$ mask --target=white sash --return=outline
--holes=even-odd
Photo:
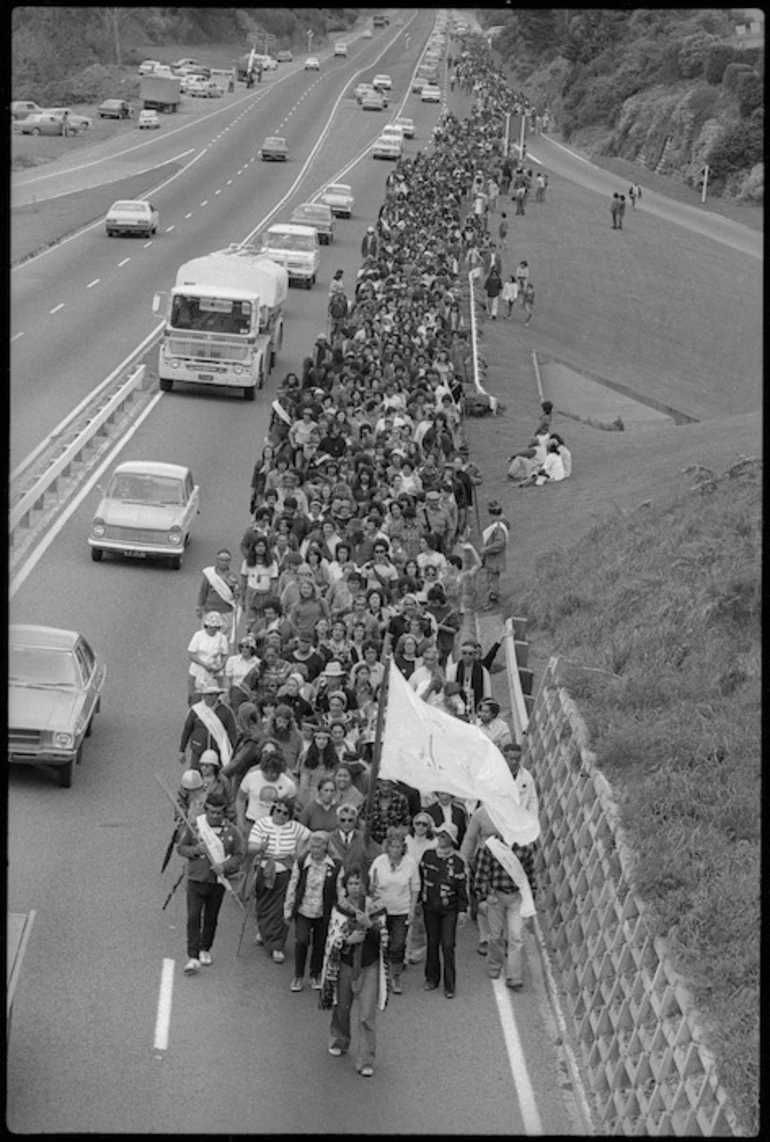
[[[218,574],[213,566],[203,568],[203,573],[209,583],[226,603],[234,609],[236,604],[232,590],[223,578]]]
[[[530,885],[526,874],[518,858],[512,850],[504,845],[500,839],[491,836],[485,842],[486,846],[516,885],[520,892],[522,899],[520,914],[524,918],[534,916],[536,911]]]
[[[271,406],[278,417],[291,427],[293,423],[292,419],[283,407],[278,400],[274,400]]]
[[[506,538],[506,542],[509,538],[509,530],[505,523],[501,520],[497,520],[486,528],[485,528],[482,534],[482,543],[485,545],[493,533],[496,527],[500,527],[504,530]]]
[[[221,838],[217,836],[204,813],[199,816],[196,820],[196,824],[200,838],[205,844],[212,863],[223,863],[226,856],[225,849]]]
[[[228,735],[222,722],[215,713],[203,700],[195,704],[192,708],[206,727],[211,736],[216,740],[223,767],[227,765],[232,755],[232,747]]]

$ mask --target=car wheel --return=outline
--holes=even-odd
[[[73,760],[64,765],[58,766],[56,774],[59,787],[64,788],[70,788],[72,784],[73,770]],[[78,759],[80,754],[78,750]]]
[[[91,557],[92,561],[97,562],[102,561],[103,555],[104,553],[102,549],[91,547]]]
[[[93,714],[90,719],[85,732],[85,737],[91,737],[93,730]]]
[[[40,136],[41,132],[40,128],[38,127],[34,127],[31,131],[30,133],[34,136]]]
[[[159,378],[159,386],[162,391],[168,392],[172,392],[173,383],[173,379],[163,378]]]
[[[171,569],[176,570],[180,570],[182,566],[183,560],[183,556],[181,553],[171,557],[169,561]]]

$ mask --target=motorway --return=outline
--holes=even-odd
[[[196,625],[194,606],[200,571],[222,543],[235,547],[247,521],[249,472],[266,433],[270,398],[285,371],[299,368],[318,331],[324,329],[328,280],[338,266],[354,277],[364,226],[375,218],[389,167],[365,157],[348,174],[358,200],[354,220],[340,223],[314,292],[290,291],[283,352],[265,393],[249,406],[238,395],[190,391],[161,395],[145,421],[121,443],[120,460],[153,458],[190,464],[202,491],[202,511],[183,570],[114,560],[92,565],[85,539],[99,493],[91,486],[11,600],[11,619],[81,629],[109,663],[105,697],[71,790],[61,790],[49,773],[15,766],[9,777],[8,908],[38,913],[16,998],[7,1069],[7,1126],[16,1133],[577,1133],[532,946],[521,996],[487,980],[471,926],[460,937],[457,999],[422,992],[420,969],[406,972],[403,991],[379,1018],[378,1069],[373,1082],[363,1082],[346,1059],[331,1059],[325,1051],[328,1016],[318,1011],[314,992],[289,993],[290,963],[275,966],[253,943],[249,927],[241,957],[235,956],[241,916],[230,900],[223,906],[213,965],[193,979],[184,977],[184,889],[163,913],[161,905],[184,863],[176,855],[163,878],[159,866],[171,829],[170,814],[152,777],[158,771],[173,788],[179,779],[178,738],[186,710],[186,645]],[[155,197],[162,216],[157,240],[108,241],[99,226],[20,267],[13,275],[12,444],[16,462],[152,331],[151,294],[169,286],[180,262],[254,233],[278,206],[282,218],[358,157],[384,121],[340,97],[362,67],[391,72],[395,94],[404,93],[432,18],[423,11],[359,44],[347,60],[323,65],[320,74],[296,70],[200,119],[183,140],[168,140],[170,155],[191,147],[199,159]],[[291,147],[291,163],[263,165],[253,158],[264,136],[282,127]],[[418,124],[411,150],[425,144],[439,111],[410,95],[404,109]],[[163,963],[172,964],[168,1038],[155,1034]],[[329,135],[289,198],[283,201],[330,120]],[[398,41],[410,30],[410,52]]]

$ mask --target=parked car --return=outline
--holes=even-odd
[[[421,93],[423,88],[428,81],[426,76],[422,73],[418,73],[413,78],[411,90],[414,92]]]
[[[194,483],[190,469],[178,464],[144,461],[127,461],[116,468],[94,515],[88,539],[92,560],[101,561],[105,551],[137,558],[168,558],[173,569],[181,568],[195,515],[199,512],[200,490]]]
[[[158,212],[150,202],[145,200],[118,200],[112,204],[106,216],[105,225],[107,236],[111,237],[117,234],[143,234],[148,237],[156,233],[159,222]]]
[[[421,101],[426,102],[441,103],[441,89],[436,85],[430,84],[423,87],[421,95]]]
[[[312,226],[318,231],[320,244],[328,245],[333,241],[334,225],[333,213],[329,205],[322,202],[316,203],[305,203],[298,206],[293,211],[290,219],[291,223]]]
[[[11,116],[13,120],[22,120],[26,118],[31,114],[41,113],[43,110],[37,103],[30,101],[13,101],[10,106]]]
[[[84,131],[91,127],[93,122],[90,117],[74,113],[71,109],[60,107],[50,108],[45,108],[45,112],[51,114],[62,117],[67,113],[70,129],[74,129],[78,131]]]
[[[343,43],[338,43],[334,45],[334,49],[333,53],[335,57],[347,57],[348,53],[348,49],[347,44]]]
[[[288,151],[286,139],[282,137],[270,136],[264,140],[260,152],[262,161],[287,161]]]
[[[373,110],[380,111],[385,109],[388,105],[388,100],[384,93],[371,89],[362,97],[361,105],[364,110]]]
[[[276,56],[276,62],[281,63],[293,62],[293,53],[289,50],[283,50],[278,52]]]
[[[396,160],[400,158],[402,154],[402,145],[401,140],[392,135],[381,135],[374,143],[372,149],[372,154],[373,158]]]
[[[395,121],[395,125],[401,128],[404,138],[411,139],[415,137],[415,128],[413,120],[407,117],[398,117]]]
[[[196,75],[187,77],[195,81],[192,87],[190,87],[187,93],[193,97],[212,98],[217,98],[223,96],[223,90],[216,82],[209,78]]]
[[[389,91],[392,89],[392,81],[390,76],[386,74],[377,74],[372,81],[372,85],[376,90]]]
[[[319,60],[315,57],[308,57],[305,61],[304,66],[304,70],[320,70],[320,64]]]
[[[329,206],[334,217],[351,217],[355,201],[350,185],[335,183],[327,186],[320,196],[319,201],[324,204]]]
[[[362,38],[371,39],[373,34],[371,28],[366,28],[362,34]]]
[[[84,637],[77,632],[42,626],[11,624],[9,629],[8,756],[9,763],[55,768],[58,784],[65,788],[71,787],[74,764],[81,761],[83,739],[91,734],[95,715],[99,712],[107,668]]]
[[[140,75],[152,74],[160,63],[160,61],[148,59],[142,62],[139,66],[138,70]]]
[[[98,114],[100,118],[109,118],[124,119],[133,117],[133,108],[131,104],[125,100],[115,99],[107,99],[101,103],[97,109]]]
[[[160,119],[156,110],[141,110],[139,114],[137,126],[141,129],[151,129],[160,128]]]
[[[62,116],[47,111],[43,111],[38,113],[32,114],[21,120],[17,129],[23,134],[30,134],[35,136],[44,135],[64,135],[64,120]],[[70,134],[78,134],[78,128],[70,126]]]

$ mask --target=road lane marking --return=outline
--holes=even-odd
[[[221,188],[220,188],[215,191],[215,195],[217,195],[221,194],[222,191]]]
[[[497,1006],[512,1075],[523,1120],[525,1133],[529,1135],[542,1135],[543,1129],[528,1071],[510,999],[510,994],[502,977],[492,981],[494,995]]]
[[[127,264],[131,259],[130,255],[129,257],[124,258],[121,262],[117,263],[119,268]]]
[[[12,342],[21,337],[24,335],[24,331],[22,331],[10,337],[10,342]]]
[[[58,305],[49,311],[50,314],[54,314],[64,307],[64,303],[59,303]]]
[[[166,233],[171,232],[174,228],[175,230],[175,225],[173,224],[166,228]]]
[[[164,958],[162,967],[153,1048],[159,1051],[166,1050],[168,1045],[173,988],[174,960],[169,958]]]
[[[200,205],[201,207],[205,207],[208,203],[208,200],[204,200]]]
[[[101,279],[97,278],[87,285],[86,289],[90,289],[94,286],[99,283]]]
[[[191,217],[193,212],[190,212],[186,214],[185,217],[186,220],[190,218]]]

